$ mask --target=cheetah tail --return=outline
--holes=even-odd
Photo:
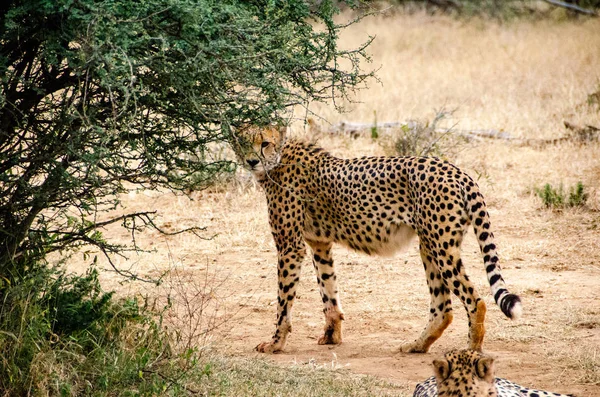
[[[473,227],[481,250],[491,291],[496,303],[507,317],[511,319],[518,319],[522,313],[522,307],[521,300],[518,295],[510,293],[501,274],[501,270],[494,240],[489,217],[482,195],[477,190],[468,195],[468,208],[471,215]]]

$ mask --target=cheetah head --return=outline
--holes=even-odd
[[[264,180],[269,171],[279,164],[280,160],[280,150],[285,140],[286,126],[268,126],[264,127],[248,126],[237,131],[234,137],[234,150],[240,164],[251,172],[258,181]]]
[[[497,392],[494,383],[494,358],[472,350],[462,350],[460,351],[452,351],[445,354],[444,358],[434,360],[433,364],[439,396],[450,396],[459,395],[465,397],[497,397]]]

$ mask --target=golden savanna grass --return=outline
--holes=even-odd
[[[600,395],[600,198],[600,145],[596,142],[583,145],[568,143],[538,147],[497,140],[479,140],[460,144],[460,150],[450,159],[478,180],[490,210],[506,282],[523,299],[524,315],[520,321],[510,323],[493,304],[476,241],[470,233],[462,248],[467,270],[488,305],[485,350],[498,357],[497,374],[524,385],[587,396]],[[341,45],[349,49],[365,41],[368,35],[377,36],[370,50],[373,60],[380,82],[371,81],[368,88],[355,94],[356,103],[346,103],[348,113],[338,115],[332,107],[315,103],[309,108],[324,131],[341,120],[364,122],[382,121],[431,120],[438,108],[456,109],[445,125],[459,130],[498,129],[524,139],[551,139],[567,134],[562,121],[600,126],[600,108],[587,105],[587,96],[600,89],[600,21],[592,19],[563,22],[513,22],[501,25],[481,20],[468,22],[419,14],[408,16],[394,14],[371,17],[348,29],[341,37]],[[242,174],[240,183],[192,194],[193,200],[156,191],[123,197],[127,212],[153,209],[159,212],[158,224],[168,230],[195,225],[206,226],[206,241],[187,234],[167,238],[151,231],[138,237],[137,243],[154,251],[117,260],[117,264],[146,276],[156,276],[174,268],[172,284],[185,308],[172,313],[174,327],[189,320],[195,300],[185,296],[187,282],[194,296],[208,295],[197,301],[214,320],[188,329],[192,334],[225,322],[201,340],[219,351],[248,358],[254,356],[253,347],[271,337],[276,309],[276,254],[268,226],[263,193]],[[320,300],[312,268],[306,263],[294,311],[294,330],[284,354],[268,357],[283,365],[319,365],[379,376],[403,386],[399,393],[408,395],[415,383],[431,375],[430,360],[449,349],[466,345],[466,317],[456,301],[455,321],[427,355],[407,355],[396,353],[400,344],[417,336],[426,322],[429,300],[416,245],[395,258],[372,258],[340,248],[335,250],[342,299],[346,313],[344,344],[336,347],[316,346],[323,323]],[[315,139],[334,154],[347,157],[386,153],[384,141],[312,132],[303,124],[304,108],[295,110],[291,133]],[[534,190],[546,184],[572,186],[581,180],[591,196],[583,209],[545,210]],[[123,292],[158,293],[165,290],[135,283],[122,285],[112,273],[104,274],[105,286]],[[129,242],[132,236],[112,228],[105,233],[110,240]]]
[[[530,137],[548,137],[560,132],[563,118],[567,116],[576,123],[599,124],[600,115],[580,106],[598,85],[600,76],[598,34],[600,26],[597,20],[570,23],[542,22],[515,22],[504,26],[484,21],[467,22],[444,18],[435,18],[422,14],[407,16],[382,16],[370,18],[348,29],[342,36],[342,46],[351,48],[364,41],[368,35],[377,37],[371,48],[373,61],[370,67],[377,69],[381,84],[372,82],[369,89],[359,93],[356,97],[360,104],[348,106],[349,114],[336,114],[332,108],[317,107],[316,112],[332,122],[342,119],[351,120],[372,121],[374,111],[379,121],[388,121],[430,117],[434,109],[447,108],[458,108],[455,121],[464,129],[487,128],[503,129],[517,136]]]

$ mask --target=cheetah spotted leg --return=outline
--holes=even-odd
[[[327,344],[340,344],[342,341],[342,321],[344,317],[339,296],[335,271],[331,253],[332,243],[327,243],[307,241],[313,252],[313,264],[315,268],[317,280],[324,307],[325,322],[324,333],[318,340],[318,344],[322,345]]]
[[[305,254],[305,248],[303,242],[293,247],[282,248],[279,253],[278,266],[278,292],[277,321],[276,330],[270,342],[263,342],[256,347],[257,351],[265,353],[274,353],[282,351],[284,349],[288,335],[291,331],[291,314],[297,287],[300,279],[301,264]]]
[[[453,316],[449,289],[445,285],[436,262],[438,260],[432,254],[431,250],[427,249],[423,243],[420,244],[420,253],[425,269],[430,296],[430,310],[428,324],[418,339],[413,342],[402,345],[400,351],[407,353],[423,353],[427,352],[431,345],[438,339],[453,320]]]
[[[442,277],[454,295],[460,299],[467,312],[469,324],[469,348],[477,351],[481,351],[485,332],[485,323],[486,307],[485,303],[480,297],[473,284],[469,279],[465,272],[460,255],[460,249],[458,245],[449,249],[447,253],[448,257],[442,272]]]

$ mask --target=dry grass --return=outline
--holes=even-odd
[[[360,103],[348,106],[349,114],[339,115],[331,107],[315,106],[313,110],[333,124],[342,119],[371,122],[375,111],[379,121],[405,120],[410,118],[431,119],[435,108],[459,109],[451,123],[465,129],[478,128],[491,128],[502,129],[520,137],[553,137],[562,133],[562,121],[565,117],[577,124],[600,124],[600,113],[589,112],[585,104],[588,95],[597,89],[600,76],[600,70],[597,66],[600,59],[600,21],[592,19],[581,23],[529,22],[516,22],[506,25],[499,25],[485,21],[467,23],[442,17],[432,17],[418,14],[413,16],[373,17],[350,29],[342,36],[342,45],[351,47],[364,40],[367,35],[377,36],[372,48],[373,58],[372,68],[381,68],[378,74],[381,84],[373,82],[371,88],[358,94],[356,98]]]
[[[523,297],[525,312],[523,321],[512,323],[503,318],[490,297],[476,240],[469,234],[462,252],[468,271],[488,305],[486,349],[499,357],[498,374],[525,385],[588,396],[600,395],[597,348],[600,344],[600,238],[600,144],[581,146],[568,144],[537,148],[494,141],[472,142],[454,157],[457,164],[477,178],[489,206],[506,279],[511,289]],[[600,111],[586,104],[587,95],[597,90],[600,79],[600,20],[576,22],[515,22],[507,25],[479,22],[466,23],[440,17],[395,15],[371,18],[345,32],[341,43],[348,48],[364,41],[367,34],[378,36],[371,50],[381,82],[356,95],[358,103],[348,104],[349,114],[336,114],[331,106],[315,105],[310,109],[332,124],[342,120],[372,122],[376,111],[378,121],[418,119],[431,120],[437,108],[458,108],[447,124],[460,129],[493,128],[526,138],[548,138],[564,135],[563,120],[600,126]],[[159,225],[170,230],[195,225],[206,226],[207,241],[185,235],[167,238],[151,232],[138,237],[138,243],[155,251],[117,260],[119,265],[156,278],[169,269],[184,269],[186,274],[174,284],[180,294],[199,292],[201,307],[204,276],[217,283],[218,309],[234,317],[214,334],[216,347],[236,355],[253,356],[252,347],[270,337],[274,325],[276,291],[275,250],[270,233],[263,193],[250,182],[230,188],[196,193],[194,200],[153,192],[123,198],[127,210],[154,209],[160,214]],[[400,355],[394,349],[420,332],[425,322],[429,301],[416,246],[397,258],[372,258],[337,248],[335,254],[345,312],[345,343],[332,349],[315,345],[323,324],[318,291],[310,265],[306,267],[294,311],[295,326],[286,353],[271,358],[289,367],[303,361],[322,367],[332,362],[356,372],[377,375],[406,386],[431,375],[430,359],[448,349],[465,346],[466,318],[457,306],[455,322],[434,347],[431,355]],[[571,186],[581,180],[591,194],[585,209],[546,210],[534,190],[546,184]],[[334,154],[346,157],[386,153],[380,141],[317,134],[313,137]],[[120,285],[117,277],[107,272],[103,279],[106,286],[124,292],[156,293],[146,285]],[[130,236],[116,229],[106,230],[108,239],[129,243]],[[191,302],[177,315],[182,323],[194,311]],[[291,128],[296,135],[307,135],[303,123],[295,122]],[[296,117],[304,116],[303,109],[297,109]],[[189,328],[186,332],[193,335],[199,329]]]
[[[407,397],[412,395],[412,389],[406,384],[394,384],[372,377],[354,374],[344,369],[320,365],[316,365],[311,362],[291,365],[283,368],[269,364],[261,360],[242,358],[224,358],[213,357],[205,369],[206,376],[203,376],[195,387],[196,394],[210,396],[262,396],[266,397],[277,396],[295,396],[302,397],[325,396],[384,396]]]
[[[595,343],[590,343],[586,341],[582,341],[576,345],[567,347],[563,350],[553,350],[548,353],[548,359],[558,363],[559,365],[567,375],[562,375],[559,381],[573,381],[584,384],[600,385],[600,347]],[[574,376],[573,380],[566,378]]]

